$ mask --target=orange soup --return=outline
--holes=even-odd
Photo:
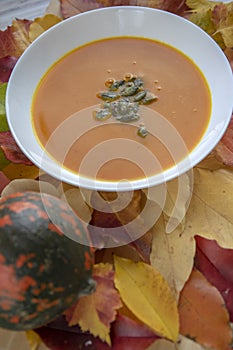
[[[198,144],[208,124],[211,110],[211,99],[208,86],[202,74],[193,62],[180,52],[165,44],[148,39],[132,37],[118,37],[92,42],[69,53],[54,64],[44,76],[36,89],[32,105],[32,123],[39,142],[52,157],[66,168],[83,176],[106,181],[135,180],[156,174],[177,164]],[[119,118],[119,108],[121,112],[126,108],[131,109],[131,115],[137,115],[138,119],[126,120]],[[106,112],[107,118],[95,118],[97,111]],[[126,90],[131,93],[131,88],[136,89],[131,95],[123,94]],[[113,108],[118,108],[118,114],[114,115]],[[137,80],[138,87],[134,88]],[[123,88],[120,84],[126,84]],[[115,82],[118,86],[114,87]]]

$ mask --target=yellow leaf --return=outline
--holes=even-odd
[[[5,167],[3,171],[6,176],[11,180],[21,178],[27,178],[34,179],[38,177],[40,170],[35,166],[28,166],[23,164],[19,164],[11,163],[9,165]]]
[[[46,14],[45,16],[36,18],[30,26],[29,33],[29,38],[31,42],[33,41],[40,35],[45,31],[48,29],[61,21],[61,18],[58,17],[52,14]]]
[[[199,235],[208,239],[215,239],[221,247],[233,249],[233,199],[232,195],[233,191],[233,171],[226,169],[220,169],[213,171],[197,168],[194,171],[194,182],[193,197],[186,215],[186,221],[185,228],[182,234],[191,237],[195,235]]]
[[[192,171],[190,171],[168,182],[167,183],[167,189],[166,200],[165,204],[163,208],[163,212],[168,217],[166,225],[166,232],[171,233],[179,224],[183,225],[185,219],[185,215],[191,199],[192,193],[193,180],[193,176]]]
[[[164,277],[168,283],[178,299],[179,294],[188,278],[192,270],[193,265],[193,261],[195,254],[195,241],[193,237],[189,235],[183,234],[181,236],[181,231],[179,227],[174,231],[170,234],[167,234],[165,228],[165,223],[162,215],[155,225],[153,229],[153,239],[150,258],[151,265],[155,267]]]
[[[214,6],[215,6],[216,3],[210,2],[212,1],[204,0],[186,0],[186,5],[190,8],[197,11],[201,11],[203,9],[208,9]]]
[[[221,247],[226,248],[233,248],[233,200],[232,196],[233,190],[233,171],[225,168],[223,169],[209,170],[205,168],[194,168],[194,185],[192,198],[186,214],[184,226],[179,226],[171,233],[167,234],[166,227],[166,221],[162,214],[153,228],[153,238],[150,259],[151,264],[163,275],[178,298],[179,294],[188,278],[192,270],[194,256],[196,250],[196,246],[194,236],[198,235],[212,240],[216,240]]]
[[[228,48],[232,48],[233,46],[233,23],[232,25],[218,30],[216,33],[220,32],[222,35],[222,37],[226,47]]]
[[[40,337],[39,336],[36,332],[29,330],[30,331],[26,331],[26,333],[25,333],[31,350],[39,350],[39,346],[40,346],[42,342]]]
[[[152,329],[156,333],[171,340],[176,341],[178,336],[179,324],[177,305],[176,300],[167,282],[159,272],[151,266],[142,262],[136,263],[130,260],[123,258],[115,257],[114,259],[116,272],[115,279],[115,284],[120,293],[122,299],[126,305],[136,317]]]

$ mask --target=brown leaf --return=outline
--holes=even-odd
[[[188,8],[185,3],[185,0],[172,0],[174,1],[166,0],[108,0],[89,0],[91,1],[83,0],[60,0],[61,4],[61,9],[63,18],[67,18],[75,15],[79,13],[95,9],[104,7],[119,6],[142,6],[160,9],[179,14],[180,15],[184,13]]]
[[[5,131],[7,132],[1,132],[0,135],[0,146],[4,153],[6,158],[12,162],[12,163],[29,165],[33,165],[33,164],[24,154],[16,143],[10,131]]]
[[[93,277],[96,282],[96,291],[90,295],[81,297],[75,306],[74,306],[65,313],[70,326],[79,325],[83,331],[90,331],[91,334],[98,337],[109,344],[111,343],[110,336],[110,326],[116,317],[116,310],[122,306],[120,298],[118,293],[114,286],[114,272],[111,264],[99,264],[94,266]]]
[[[12,56],[19,57],[30,44],[29,35],[29,28],[31,21],[29,20],[25,20],[17,19],[12,22],[12,25],[5,30],[4,31],[0,31],[0,58],[7,56]]]
[[[182,291],[180,297],[179,305],[180,325],[180,333],[185,336],[186,336],[207,347],[212,347],[217,350],[225,350],[230,349],[230,345],[232,340],[232,334],[229,322],[229,316],[224,305],[224,301],[217,289],[208,282],[202,273],[194,269],[188,281]]]
[[[219,160],[224,164],[228,166],[233,166],[233,115],[230,122],[230,123],[224,135],[220,141],[217,145],[214,150],[214,154],[218,160]]]
[[[89,228],[93,244],[96,248],[112,247],[127,244],[133,241],[141,236],[145,233],[143,220],[140,216],[143,204],[142,203],[144,194],[139,189],[138,191],[117,193],[109,192],[93,192],[90,204],[92,208],[95,208],[92,215],[92,220],[90,221]]]

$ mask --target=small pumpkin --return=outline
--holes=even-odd
[[[92,278],[92,271],[94,256],[87,230],[73,210],[63,201],[51,195],[34,192],[19,192],[0,199],[0,327],[15,330],[25,330],[37,328],[51,321],[61,314],[78,299],[79,295],[92,293],[94,287],[94,282]]]

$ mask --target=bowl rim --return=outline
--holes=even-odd
[[[47,30],[43,33],[29,45],[19,58],[11,75],[7,86],[6,97],[6,114],[10,130],[16,142],[25,155],[38,167],[53,177],[57,179],[73,185],[93,190],[114,191],[124,191],[147,188],[152,186],[159,185],[175,178],[190,170],[209,154],[222,137],[226,130],[231,118],[233,106],[233,80],[231,67],[226,57],[217,43],[202,29],[187,19],[173,13],[158,9],[141,6],[113,6],[109,7],[99,8],[84,12],[63,20]],[[11,117],[11,92],[15,77],[15,73],[23,63],[26,56],[38,45],[52,33],[63,27],[69,26],[71,22],[79,21],[79,18],[92,16],[101,13],[112,13],[112,16],[120,11],[125,11],[132,14],[134,10],[146,13],[152,13],[169,18],[174,18],[179,21],[187,24],[206,38],[221,56],[225,65],[225,69],[229,71],[229,78],[231,81],[231,89],[230,93],[232,97],[232,103],[229,102],[229,115],[225,117],[224,122],[221,126],[221,130],[217,130],[217,137],[214,138],[213,146],[206,148],[204,144],[200,141],[188,155],[174,166],[166,170],[159,174],[153,175],[147,178],[139,179],[128,182],[108,181],[97,180],[77,175],[70,177],[70,172],[60,166],[60,170],[59,174],[55,171],[47,168],[48,159],[42,162],[23,145],[21,140],[18,138],[17,131]],[[192,155],[198,146],[200,150],[194,160]],[[161,41],[155,38],[154,40]]]

